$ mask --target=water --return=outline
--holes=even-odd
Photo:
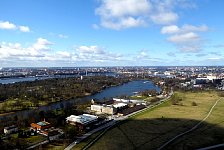
[[[133,95],[138,92],[150,89],[154,89],[159,92],[160,90],[160,88],[154,85],[151,81],[147,82],[143,80],[137,80],[139,81],[134,81],[121,85],[122,86],[113,87],[106,89],[103,91],[92,96],[90,96],[90,98],[97,99],[102,100],[100,99],[107,98],[112,98],[120,96],[124,96],[125,95],[129,96]]]
[[[40,77],[42,78],[36,77],[22,77],[20,78],[8,78],[0,79],[0,83],[3,84],[9,84],[19,82],[29,81],[33,81],[42,79],[46,79],[49,77]]]
[[[132,81],[119,86],[113,87],[108,88],[94,95],[81,98],[74,99],[58,102],[50,104],[46,106],[42,106],[36,109],[32,110],[27,110],[15,112],[15,113],[2,116],[0,116],[0,120],[6,117],[12,117],[16,115],[19,117],[28,118],[33,112],[37,112],[42,110],[44,111],[53,110],[64,107],[65,108],[68,106],[72,106],[70,105],[77,103],[75,104],[84,103],[90,101],[91,99],[95,99],[102,100],[105,98],[107,99],[116,97],[126,95],[130,96],[135,94],[135,92],[138,92],[151,89],[156,89],[154,90],[160,91],[160,88],[156,86],[150,81],[147,82],[143,80],[139,80],[137,81]]]
[[[27,77],[11,78],[4,78],[0,79],[0,84],[10,84],[18,82],[31,81],[39,80],[43,80],[51,78],[65,78],[74,77],[78,77],[81,75],[76,74],[74,75],[54,75],[50,76],[36,77]],[[118,74],[111,72],[99,73],[95,73],[96,72],[92,73],[88,73],[88,76],[106,75],[107,76],[115,76]]]

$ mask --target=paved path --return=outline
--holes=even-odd
[[[211,108],[209,112],[206,116],[206,118],[205,116],[203,120],[202,120],[190,129],[176,136],[165,143],[160,147],[156,150],[160,150],[165,149],[165,147],[175,140],[188,133],[194,130],[202,123],[210,116],[213,110],[216,105],[221,99],[221,98],[217,100]]]
[[[197,149],[198,150],[213,150],[211,149],[215,150],[215,149],[223,147],[224,150],[224,144],[217,144],[219,145],[215,145],[203,148]]]
[[[36,147],[50,142],[48,140],[47,141],[46,139],[45,141],[38,143],[27,148],[25,149],[32,149]]]

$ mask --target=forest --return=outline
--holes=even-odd
[[[21,110],[26,109],[32,107],[37,107],[41,105],[46,105],[53,102],[83,97],[85,96],[94,94],[108,87],[115,86],[122,84],[130,80],[126,78],[119,78],[108,76],[92,76],[90,77],[84,77],[82,81],[80,78],[58,78],[42,80],[38,80],[31,82],[20,82],[12,84],[0,84],[0,113],[8,112],[16,110]]]

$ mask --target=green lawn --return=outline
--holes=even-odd
[[[216,92],[211,91],[201,92],[193,93],[189,92],[183,93],[177,92],[176,94],[184,99],[181,102],[183,106],[177,105],[172,105],[170,101],[168,101],[158,107],[151,110],[146,111],[131,118],[117,125],[110,130],[95,143],[90,149],[96,150],[101,149],[109,149],[113,150],[120,149],[156,149],[164,143],[175,136],[191,128],[206,116],[209,110],[215,102],[219,97]],[[193,149],[210,145],[224,142],[224,110],[223,112],[224,102],[224,97],[223,100],[220,101],[214,111],[205,123],[201,125],[198,129],[174,142],[168,147],[165,149]],[[192,102],[196,102],[197,106],[192,106]]]

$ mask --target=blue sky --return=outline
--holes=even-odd
[[[67,66],[71,67],[80,66],[135,66],[200,65],[224,65],[224,41],[223,37],[224,33],[224,20],[222,19],[224,0],[120,0],[68,0],[64,1],[54,0],[40,0],[36,1],[24,0],[17,1],[9,0],[0,0],[0,67],[58,67]]]

